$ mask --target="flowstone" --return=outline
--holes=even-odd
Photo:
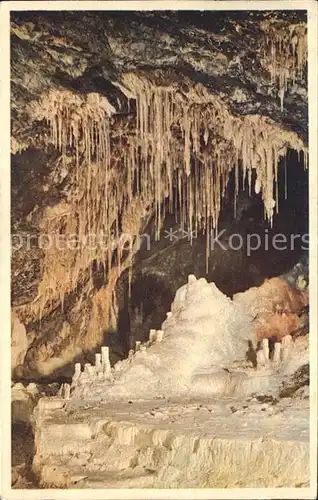
[[[83,373],[77,364],[71,388],[65,386],[61,393],[67,399],[76,400],[80,399],[105,401],[122,399],[147,400],[155,398],[178,397],[243,396],[253,393],[277,389],[285,375],[291,375],[302,365],[308,362],[308,348],[300,341],[296,346],[288,334],[281,343],[276,342],[270,355],[268,339],[258,342],[256,328],[243,305],[232,300],[219,291],[214,283],[209,283],[203,278],[197,279],[191,274],[187,283],[178,290],[166,319],[160,331],[150,330],[150,340],[145,344],[137,343],[135,352],[131,351],[127,359],[116,364],[112,369],[109,364],[107,348],[102,348],[102,358],[96,354],[96,366],[86,365]]]

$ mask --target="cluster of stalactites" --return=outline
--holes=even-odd
[[[119,162],[115,163],[111,140],[112,128],[110,117],[114,110],[106,99],[95,94],[88,94],[85,98],[67,91],[51,92],[33,111],[38,119],[46,119],[50,125],[50,141],[65,155],[70,154],[66,149],[70,147],[75,157],[76,168],[71,213],[63,222],[65,232],[79,235],[80,241],[90,234],[103,234],[103,246],[92,250],[84,245],[74,257],[74,252],[70,252],[69,264],[65,268],[76,268],[73,285],[83,269],[87,269],[93,260],[106,263],[105,267],[110,268],[113,254],[116,250],[119,272],[121,268],[123,241],[127,235],[130,263],[132,258],[134,236],[138,235],[142,218],[145,214],[148,206],[154,206],[156,218],[156,233],[158,238],[165,213],[165,200],[169,199],[171,212],[176,211],[180,212],[181,226],[192,236],[194,230],[203,229],[207,235],[207,260],[209,252],[210,229],[216,229],[222,199],[230,170],[236,168],[237,192],[239,165],[252,188],[252,169],[256,169],[257,175],[255,189],[262,194],[265,215],[272,220],[275,205],[273,184],[277,179],[278,160],[286,153],[288,147],[301,151],[305,149],[302,142],[294,133],[285,131],[265,117],[255,116],[233,117],[218,97],[211,94],[201,85],[189,85],[184,91],[176,86],[160,86],[145,77],[131,73],[123,75],[121,89],[136,100],[137,113],[135,134],[126,136],[122,143]],[[61,258],[50,250],[47,256],[48,262]],[[66,284],[56,283],[59,287],[70,289]]]
[[[201,85],[189,85],[187,90],[183,92],[176,86],[164,87],[150,82],[148,78],[133,74],[125,74],[123,78],[122,91],[127,87],[129,96],[134,95],[137,103],[137,132],[132,145],[135,156],[137,149],[141,151],[145,183],[154,195],[158,216],[158,228],[160,224],[160,204],[164,193],[171,194],[173,176],[177,170],[178,186],[182,224],[195,225],[205,229],[211,227],[216,228],[220,207],[220,203],[230,170],[234,167],[236,171],[236,191],[238,187],[238,173],[241,165],[251,190],[252,168],[257,170],[256,190],[262,194],[265,216],[272,221],[275,204],[274,180],[277,186],[277,175],[279,159],[286,154],[288,147],[295,149],[299,152],[305,150],[303,143],[294,133],[283,130],[270,120],[258,115],[248,115],[241,117],[234,117],[218,97],[210,93]],[[175,139],[179,133],[179,140]]]
[[[134,235],[139,233],[139,226],[143,208],[137,200],[133,200],[130,189],[133,179],[129,180],[129,172],[123,168],[118,168],[111,157],[111,115],[115,111],[106,98],[95,94],[89,94],[85,97],[66,91],[52,91],[37,104],[32,104],[30,108],[34,118],[40,120],[45,119],[49,125],[48,143],[52,143],[61,153],[61,157],[72,178],[70,182],[72,188],[68,195],[65,211],[59,204],[56,210],[47,208],[42,221],[43,231],[53,237],[61,232],[70,238],[61,252],[54,244],[47,248],[43,264],[44,274],[39,287],[39,296],[36,302],[40,318],[44,307],[53,308],[55,299],[63,303],[64,295],[72,291],[85,271],[90,270],[90,283],[93,284],[92,273],[92,261],[103,265],[105,270],[111,268],[113,256],[117,253],[118,274],[131,263],[134,239]],[[127,241],[122,234],[119,220],[127,235]],[[75,236],[76,240],[73,245],[71,240]]]
[[[277,88],[281,104],[281,110],[283,110],[284,101],[284,97],[289,85],[294,84],[303,79],[304,71],[307,61],[307,30],[305,24],[294,24],[287,27],[277,26],[274,24],[270,25],[263,23],[262,28],[266,34],[261,56],[261,61],[265,68],[270,72],[271,78],[271,84]]]

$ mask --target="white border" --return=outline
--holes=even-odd
[[[317,339],[318,332],[317,315],[317,233],[318,229],[317,208],[317,139],[318,135],[317,116],[318,88],[317,73],[318,52],[317,48],[318,4],[315,0],[245,1],[165,1],[45,1],[3,2],[0,6],[0,53],[1,83],[0,90],[1,108],[0,119],[1,123],[0,146],[0,246],[1,251],[0,274],[0,298],[2,331],[1,342],[1,376],[2,455],[2,483],[1,492],[4,499],[77,499],[143,499],[228,499],[233,498],[294,499],[316,498],[317,482]],[[27,11],[30,10],[70,10],[74,11],[121,10],[285,10],[307,10],[308,15],[309,135],[309,150],[310,266],[310,300],[311,304],[310,319],[310,378],[311,417],[310,422],[311,446],[311,488],[260,488],[226,489],[91,489],[61,490],[57,489],[41,490],[24,490],[11,489],[10,480],[11,453],[10,370],[10,210],[10,46],[10,25],[9,21],[10,11]]]

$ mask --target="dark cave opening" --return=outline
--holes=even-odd
[[[124,272],[119,279],[116,289],[119,310],[117,331],[107,333],[106,342],[119,357],[125,357],[134,346],[137,340],[144,341],[148,339],[150,328],[160,329],[172,302],[177,289],[185,283],[189,274],[194,274],[197,278],[204,277],[209,281],[213,281],[222,292],[231,297],[236,293],[244,291],[253,286],[260,286],[266,279],[288,273],[304,254],[308,254],[308,171],[304,167],[303,160],[295,151],[289,150],[284,160],[279,163],[277,192],[278,196],[278,211],[274,214],[272,226],[264,217],[264,208],[261,195],[255,193],[253,178],[251,192],[241,176],[240,189],[236,199],[236,218],[234,214],[235,198],[235,174],[231,173],[222,206],[219,221],[219,235],[210,251],[207,274],[206,271],[206,235],[201,232],[195,235],[191,243],[185,232],[180,230],[180,225],[174,214],[167,215],[164,221],[159,240],[155,241],[153,220],[148,225],[145,232],[151,240],[143,239],[141,246],[135,257],[130,294],[128,272]]]

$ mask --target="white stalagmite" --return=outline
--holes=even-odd
[[[109,357],[109,347],[105,346],[104,345],[101,349],[102,361],[103,372],[105,373],[109,373],[111,371],[111,367]]]
[[[70,384],[65,383],[63,387],[64,391],[63,390],[64,394],[64,399],[70,399],[70,391],[71,387]]]
[[[267,338],[262,343],[262,348],[257,353],[257,370],[251,364],[246,366],[246,355],[251,346],[255,351],[258,343],[254,324],[244,307],[222,294],[213,283],[208,283],[203,277],[198,280],[192,275],[186,284],[179,289],[171,306],[171,316],[164,321],[161,330],[154,331],[157,337],[155,342],[142,344],[130,358],[115,364],[112,376],[100,381],[96,376],[92,385],[91,380],[88,387],[81,383],[74,387],[72,398],[84,398],[110,401],[124,398],[149,399],[160,397],[211,397],[217,395],[244,395],[270,389],[271,385],[279,382],[282,373],[292,373],[300,366],[308,362],[308,353],[304,349],[298,352],[291,349],[293,342],[290,336],[284,337],[282,350],[284,363],[280,359],[280,347],[275,346],[275,352],[273,361],[269,359],[269,347]],[[107,359],[109,349],[102,348],[102,360]],[[159,333],[163,338],[158,341]]]
[[[89,363],[85,363],[84,366],[84,372],[85,374],[89,374],[90,373],[89,368],[90,370],[91,364]]]
[[[258,351],[257,352],[257,366],[260,367],[264,367],[266,365],[266,361],[265,354],[263,349],[262,349]]]
[[[157,337],[157,333],[155,329],[150,329],[149,335],[149,339],[150,343],[154,343],[155,342]]]
[[[293,341],[291,335],[286,335],[282,340],[282,357],[283,361],[286,361],[287,357],[288,358],[293,345]]]
[[[95,377],[96,373],[96,367],[91,365],[89,365],[87,369],[88,373],[90,378],[93,379]]]
[[[164,335],[164,331],[162,330],[157,330],[156,341],[158,342],[162,342]]]

